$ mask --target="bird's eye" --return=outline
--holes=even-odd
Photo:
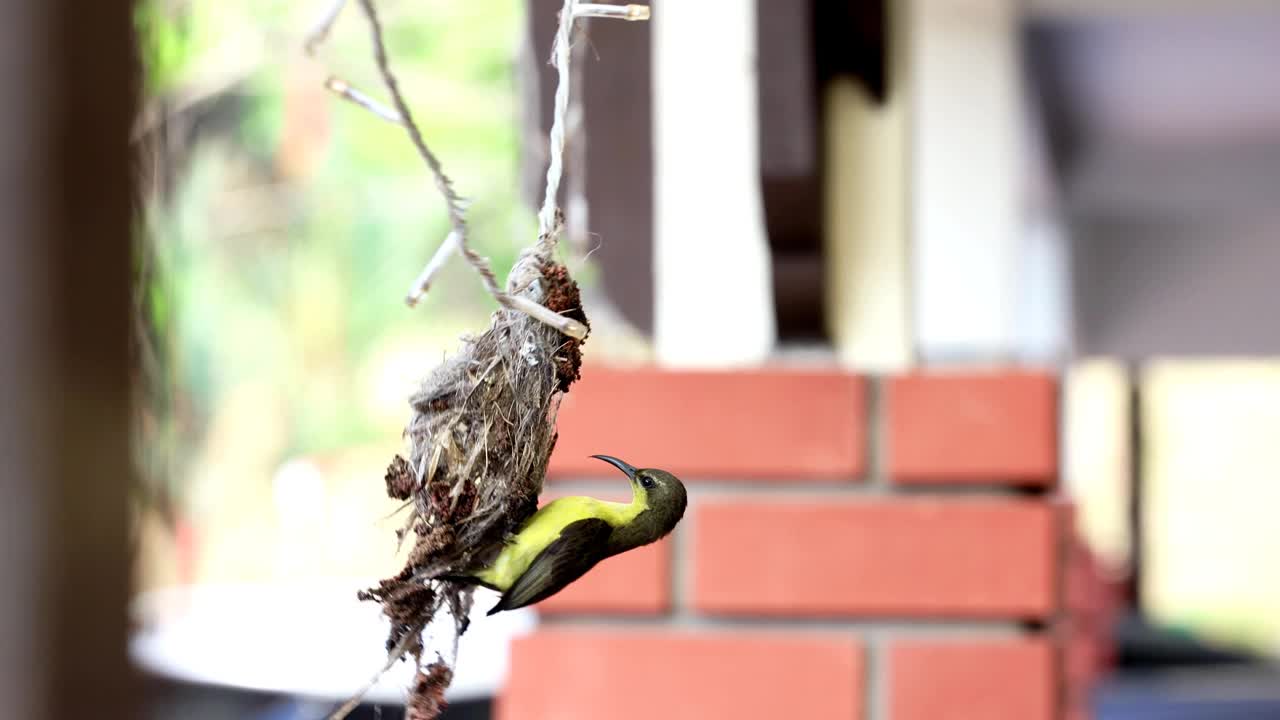
[[[646,476],[641,476],[640,480],[642,487],[647,489],[655,487],[656,483],[652,477]]]

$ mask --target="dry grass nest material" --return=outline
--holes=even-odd
[[[403,571],[360,593],[360,598],[381,603],[393,626],[386,647],[392,655],[422,657],[421,631],[445,605],[455,620],[457,635],[464,633],[473,589],[436,578],[490,561],[508,535],[536,510],[549,458],[556,441],[555,419],[560,397],[579,376],[581,360],[580,342],[519,312],[505,308],[494,313],[489,329],[478,337],[465,337],[460,351],[435,369],[409,401],[414,413],[405,431],[409,446],[408,459],[396,455],[385,475],[387,495],[407,502],[412,510],[399,538],[414,543]],[[509,289],[586,325],[578,288],[565,267],[541,254],[528,254],[512,273]]]

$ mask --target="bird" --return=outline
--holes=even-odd
[[[440,578],[462,584],[479,585],[501,593],[501,598],[486,615],[528,606],[550,597],[581,577],[604,559],[657,541],[669,534],[683,517],[687,504],[686,488],[675,475],[660,469],[635,467],[615,457],[604,455],[591,455],[621,470],[630,479],[633,495],[630,503],[609,502],[586,496],[573,496],[556,499],[543,507],[521,524],[488,565]]]

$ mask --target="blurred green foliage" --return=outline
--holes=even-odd
[[[170,126],[190,130],[190,139],[165,158],[178,177],[170,192],[144,209],[156,272],[146,305],[166,358],[163,377],[172,385],[169,425],[179,428],[191,457],[212,451],[206,442],[238,389],[253,387],[264,405],[252,434],[282,437],[275,459],[387,438],[388,420],[369,396],[392,347],[422,347],[421,375],[463,331],[482,331],[494,306],[473,273],[456,258],[415,311],[403,306],[404,292],[449,229],[443,206],[426,168],[401,130],[318,89],[328,70],[378,98],[386,98],[370,53],[368,28],[355,3],[348,3],[318,59],[304,58],[301,38],[326,3],[144,0],[136,11],[149,100],[174,115]],[[533,214],[518,198],[514,65],[523,4],[515,0],[380,2],[392,63],[426,138],[466,199],[473,241],[502,278],[537,230]],[[167,480],[180,488],[188,471],[179,470]]]

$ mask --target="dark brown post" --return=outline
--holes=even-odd
[[[6,99],[0,123],[0,429],[0,605],[0,716],[19,718],[135,718],[133,674],[126,660],[126,605],[130,581],[126,498],[130,481],[129,396],[131,179],[128,135],[136,103],[137,72],[132,41],[132,4],[119,0],[8,0],[0,5],[0,76]]]

